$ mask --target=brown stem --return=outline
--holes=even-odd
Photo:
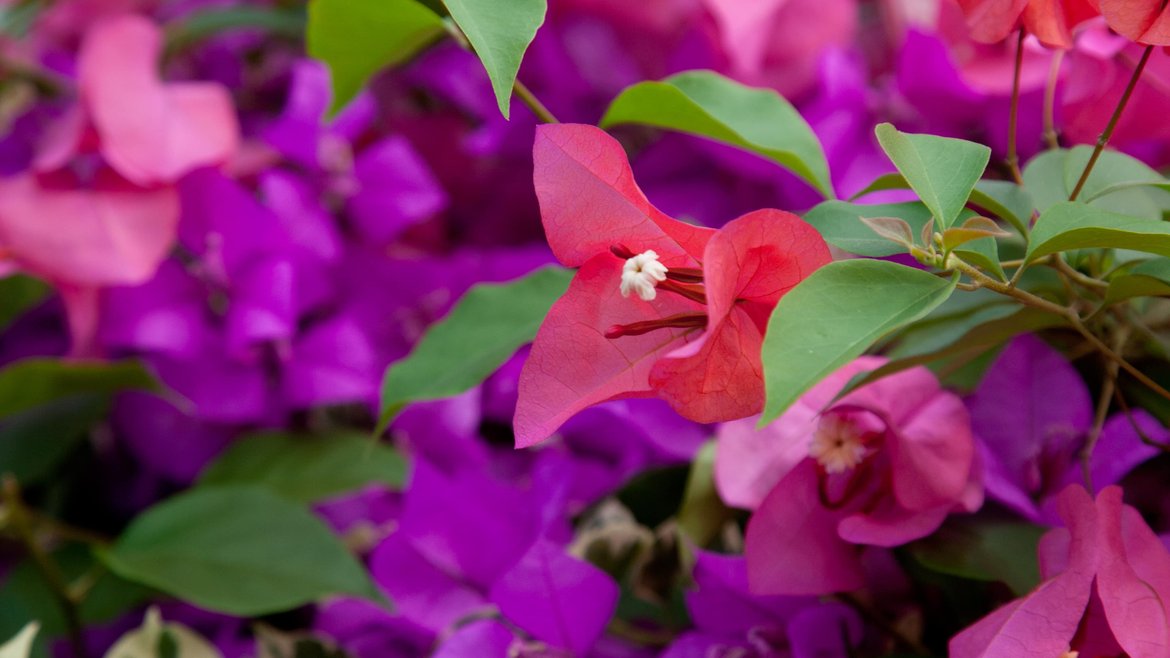
[[[1020,97],[1020,89],[1025,29],[1021,27],[1018,34],[1014,66],[1008,135],[1008,153],[1006,162],[1012,177],[1017,184],[1023,186],[1022,174],[1019,167],[1019,161],[1017,148],[1018,132],[1018,120]]]
[[[1047,146],[1051,149],[1056,149],[1060,148],[1059,137],[1055,122],[1055,97],[1056,89],[1059,79],[1059,74],[1065,54],[1065,50],[1057,50],[1053,56],[1052,62],[1047,80],[1043,102],[1043,123],[1044,127],[1043,134]]]
[[[513,86],[515,94],[532,112],[540,122],[547,124],[555,124],[560,122],[556,118],[538,98],[518,79],[516,79]]]
[[[28,553],[33,563],[49,588],[61,611],[67,627],[70,642],[75,658],[89,658],[83,637],[79,603],[71,593],[68,583],[60,569],[38,540],[32,516],[22,499],[19,484],[13,475],[5,474],[0,485],[0,490],[8,516],[9,523]]]
[[[1160,397],[1170,400],[1170,392],[1146,375],[1115,352],[1085,326],[1081,318],[1073,309],[1059,305],[1008,284],[1003,283],[985,275],[979,270],[954,255],[947,259],[946,268],[960,271],[982,286],[1000,294],[1011,297],[1024,304],[1062,317],[1098,351]]]
[[[547,108],[517,77],[513,83],[513,92],[533,113],[540,122],[548,124],[560,123],[556,118]],[[463,48],[473,53],[475,49],[460,28],[452,20],[444,20],[444,26],[447,33]]]
[[[833,596],[860,614],[864,619],[884,633],[905,649],[909,650],[915,654],[925,656],[931,655],[931,651],[915,638],[910,637],[894,626],[871,606],[852,593],[840,593]]]
[[[1100,134],[1093,152],[1069,198],[1070,201],[1075,201],[1083,188],[1103,150],[1111,137],[1153,51],[1154,45],[1146,48],[1141,57],[1104,131]]]
[[[1115,393],[1119,369],[1118,362],[1110,361],[1106,366],[1106,376],[1095,411],[1093,424],[1081,453],[1081,461],[1082,473],[1086,488],[1092,494],[1094,490],[1094,484],[1092,480],[1092,458],[1095,447],[1100,437],[1110,406],[1110,402]],[[1121,354],[1129,333],[1129,327],[1123,324],[1115,335],[1112,349],[1116,353]]]

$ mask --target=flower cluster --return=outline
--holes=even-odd
[[[330,11],[360,11],[358,1],[20,0],[0,10],[0,643],[36,621],[43,640],[28,655],[96,656],[139,636],[198,658],[321,655],[367,658],[549,656],[595,658],[980,656],[1170,656],[1170,492],[1166,487],[1166,314],[1166,168],[1170,163],[1170,11],[1158,0],[648,0],[551,0],[519,66],[509,121],[497,109],[499,65],[456,3],[401,0],[340,24],[419,30],[394,40],[401,53],[354,52],[349,71],[320,44]],[[962,210],[1018,223],[1021,237],[943,217],[937,208],[969,161],[915,156],[926,173],[909,171],[872,128],[888,120],[904,131],[975,140],[990,147],[992,164]],[[794,311],[807,287],[868,256],[929,288],[846,343],[834,343],[866,296],[885,301],[879,276],[824,292],[811,316]],[[565,274],[539,325],[463,306],[486,284],[531,280],[537,271]],[[1035,259],[1046,211],[1078,196],[1097,157],[1114,158],[1076,206],[1147,223],[1090,228]],[[448,341],[406,408],[383,401],[386,366],[408,363],[446,329]],[[899,253],[856,220],[859,196],[914,230]],[[669,82],[698,68],[731,90],[765,90],[758,106]],[[622,90],[649,90],[641,119],[596,128]],[[831,365],[776,410],[775,370],[812,377],[805,351]],[[769,362],[769,340],[796,326],[812,339]],[[360,68],[369,82],[336,109],[337,79]],[[167,518],[213,494],[241,502]],[[1087,153],[1105,126],[1113,151]],[[942,173],[939,189],[923,194],[920,179]]]

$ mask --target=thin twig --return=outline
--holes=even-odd
[[[82,633],[79,602],[73,596],[64,575],[48,553],[41,545],[36,535],[33,519],[22,499],[19,485],[15,477],[5,474],[0,485],[0,490],[8,516],[9,523],[28,553],[33,563],[49,588],[61,611],[65,621],[70,642],[75,658],[88,658],[88,654]]]
[[[1119,368],[1119,364],[1111,360],[1106,366],[1105,380],[1103,384],[1095,411],[1093,424],[1081,452],[1081,461],[1082,473],[1086,489],[1092,494],[1094,490],[1094,484],[1092,478],[1092,458],[1095,447],[1100,437],[1110,406],[1110,402],[1116,390]],[[1123,353],[1125,343],[1128,339],[1130,328],[1126,325],[1121,325],[1114,337],[1112,349],[1119,354]]]
[[[1024,185],[1019,165],[1019,160],[1017,147],[1018,131],[1018,119],[1020,99],[1020,89],[1024,41],[1026,33],[1022,26],[1017,37],[1009,121],[1008,136],[1008,151],[1006,163],[1013,179],[1018,185]]]
[[[1105,129],[1098,138],[1097,143],[1069,198],[1070,201],[1075,201],[1081,192],[1097,161],[1112,135],[1153,51],[1154,46],[1150,45],[1145,49]]]
[[[1043,102],[1043,135],[1047,145],[1051,150],[1060,148],[1059,134],[1056,128],[1055,115],[1055,93],[1059,78],[1059,74],[1066,50],[1057,50],[1053,56],[1048,78],[1046,84]]]
[[[1170,400],[1170,392],[1112,350],[1085,326],[1081,318],[1073,309],[1059,305],[1008,284],[1004,284],[986,275],[961,259],[952,255],[946,263],[946,269],[955,269],[970,277],[973,281],[990,290],[1013,298],[1024,304],[1062,317],[1097,350],[1148,388],[1163,398]]]
[[[518,79],[516,79],[513,86],[516,97],[520,99],[533,113],[540,122],[547,124],[555,124],[560,122],[557,119],[537,97]]]

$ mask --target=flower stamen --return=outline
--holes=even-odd
[[[668,269],[658,259],[657,253],[651,249],[626,259],[622,272],[620,290],[623,297],[629,297],[630,293],[635,292],[642,301],[650,301],[656,298],[656,286],[667,279]]]

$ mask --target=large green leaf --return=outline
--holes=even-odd
[[[477,385],[526,343],[531,342],[550,307],[567,289],[572,273],[564,268],[548,267],[517,280],[503,284],[483,284],[475,286],[461,299],[447,316],[429,329],[410,355],[388,367],[382,384],[381,421],[382,427],[409,402],[439,399],[457,395]]]
[[[200,485],[255,484],[296,502],[313,502],[375,483],[401,488],[405,480],[407,471],[406,461],[401,454],[389,446],[373,443],[365,435],[347,434],[332,436],[301,436],[285,434],[254,435],[236,442],[202,472]]]
[[[507,118],[509,114],[511,94],[524,54],[544,20],[547,9],[547,0],[443,0],[452,18],[466,36],[487,71],[501,112]]]
[[[136,361],[103,362],[71,362],[48,358],[31,358],[15,362],[0,370],[0,419],[69,396],[91,393],[111,393],[124,390],[157,390],[159,386],[153,376],[146,371],[141,363]]]
[[[1105,304],[1110,305],[1136,297],[1153,296],[1170,296],[1170,260],[1162,259],[1154,259],[1142,263],[1127,272],[1112,279],[1107,290]]]
[[[877,125],[875,132],[884,151],[919,197],[933,213],[941,228],[950,227],[958,217],[976,184],[982,176],[990,157],[990,148],[965,140],[900,132],[889,123]]]
[[[931,211],[918,202],[866,205],[834,200],[821,202],[804,215],[804,220],[816,228],[827,242],[853,254],[871,257],[884,257],[908,252],[905,247],[881,236],[859,219],[887,217],[901,219],[909,225],[913,236],[917,236],[931,218]]]
[[[22,412],[0,422],[0,472],[11,474],[24,484],[40,481],[53,473],[54,468],[64,460],[85,440],[88,430],[107,414],[110,396],[102,394],[83,394],[63,398]]]
[[[761,424],[773,420],[803,393],[827,375],[861,354],[884,335],[923,317],[947,299],[955,288],[957,278],[944,279],[920,270],[885,261],[859,259],[833,262],[819,269],[781,298],[770,319],[762,350],[762,357],[766,389],[765,408]]]
[[[22,275],[15,275],[0,279],[0,330],[7,328],[16,318],[43,300],[50,292],[49,286],[40,280]]]
[[[625,89],[611,104],[600,123],[602,127],[628,123],[648,125],[697,135],[739,147],[773,161],[798,175],[828,198],[834,197],[827,161],[819,141],[807,123],[788,101],[773,91],[748,87],[710,71],[688,71],[657,82],[642,82]]]
[[[1077,200],[1104,210],[1155,220],[1160,219],[1163,211],[1170,207],[1170,195],[1164,191],[1168,184],[1166,179],[1143,163],[1130,156],[1106,149],[1101,155]],[[1024,169],[1023,175],[1026,187],[1042,213],[1054,206],[1068,200],[1093,150],[1092,146],[1079,146],[1069,150],[1061,149],[1047,151],[1033,158]]]
[[[357,95],[369,78],[383,68],[404,62],[444,32],[443,21],[436,13],[412,0],[310,0],[306,44],[309,55],[326,63],[331,70],[333,91],[332,112],[337,111]]]
[[[1004,582],[1018,595],[1023,596],[1041,581],[1036,547],[1047,528],[1012,520],[973,519],[949,522],[933,535],[909,545],[909,551],[920,564],[932,570],[969,579]]]
[[[1108,248],[1127,249],[1166,256],[1170,256],[1170,224],[1160,221],[1112,213],[1089,205],[1065,202],[1057,204],[1043,212],[1033,228],[1032,237],[1026,256],[1031,261],[1054,253],[1087,248]]]
[[[374,596],[374,591],[361,565],[323,523],[300,506],[259,487],[199,487],[158,504],[137,518],[103,557],[113,571],[128,579],[152,586],[203,608],[238,616],[255,616],[289,609],[335,594]]]
[[[1104,150],[1100,155],[1078,198],[1087,202],[1109,199],[1112,195],[1125,191],[1136,192],[1163,206],[1170,198],[1165,193],[1170,186],[1170,181],[1140,160],[1118,151]],[[1074,188],[1090,158],[1095,147],[1087,145],[1080,145],[1068,150],[1064,159],[1064,173],[1065,185],[1070,191]]]

